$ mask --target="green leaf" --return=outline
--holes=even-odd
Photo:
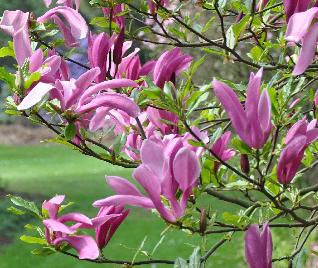
[[[64,134],[64,135],[67,140],[71,140],[75,137],[76,133],[76,128],[74,124],[68,124],[65,129]]]
[[[196,247],[191,255],[189,259],[189,268],[200,268],[200,247]]]
[[[24,215],[25,213],[26,212],[15,207],[12,206],[6,209],[13,214],[20,216],[20,215]]]
[[[2,67],[0,67],[0,81],[2,81],[6,83],[11,89],[15,88],[15,76],[7,71],[6,68]]]
[[[29,236],[23,235],[20,238],[20,240],[26,243],[33,244],[47,245],[47,241],[43,238]]]
[[[34,202],[32,202],[25,200],[22,198],[18,196],[16,196],[8,195],[8,196],[13,204],[19,207],[22,207],[33,213],[39,217],[40,219],[41,217],[40,213],[37,207]]]
[[[39,72],[35,72],[30,75],[31,76],[26,77],[24,83],[24,87],[25,89],[29,89],[33,83],[39,81],[41,78],[41,74]]]
[[[178,257],[175,262],[174,264],[174,268],[189,268],[188,263],[187,265],[187,261],[180,257]]]
[[[235,35],[234,33],[233,26],[231,26],[226,32],[226,43],[227,47],[230,47],[228,48],[233,49],[235,47],[236,41]]]
[[[5,57],[15,57],[15,54],[13,49],[9,47],[2,47],[0,50],[0,58]]]
[[[40,248],[32,250],[31,252],[33,255],[42,256],[46,256],[56,253],[56,250],[54,248],[48,247],[42,247],[44,248]]]

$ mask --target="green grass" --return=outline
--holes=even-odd
[[[95,215],[96,211],[91,205],[94,200],[104,197],[112,193],[107,187],[104,179],[105,175],[117,175],[130,178],[131,170],[114,167],[92,158],[84,156],[68,148],[57,146],[43,146],[31,146],[18,147],[0,146],[0,176],[1,182],[9,192],[19,192],[42,196],[48,198],[56,194],[66,194],[67,200],[77,202],[71,209],[86,213],[91,217]],[[128,218],[120,228],[104,251],[105,256],[114,259],[124,259],[131,260],[143,239],[147,236],[144,250],[151,252],[156,243],[160,240],[160,234],[166,227],[162,220],[150,212],[139,209],[133,208]],[[0,248],[0,268],[15,267],[34,268],[97,267],[98,265],[78,261],[69,257],[56,254],[46,257],[39,257],[29,254],[35,246],[25,244],[18,239],[23,232],[23,228],[16,230],[14,243]],[[191,254],[194,245],[202,243],[202,238],[197,235],[189,235],[182,231],[175,230],[166,232],[165,242],[158,249],[154,257],[168,259],[174,259],[179,256],[186,258]],[[236,234],[230,243],[224,246],[210,259],[207,267],[238,267],[246,267],[243,261],[243,251],[242,247],[243,241],[241,234]],[[209,238],[207,242],[208,247],[214,244],[221,236]],[[213,206],[228,206],[227,204],[217,203],[213,200]],[[116,267],[113,265],[104,265],[99,267]],[[140,255],[137,259],[142,259],[147,257]],[[9,215],[14,218],[18,216]],[[23,266],[20,265],[23,260]]]

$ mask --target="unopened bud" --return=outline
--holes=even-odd
[[[241,154],[240,164],[241,168],[241,169],[245,174],[249,174],[250,170],[250,167],[248,157],[246,154]]]
[[[206,231],[207,227],[207,213],[205,209],[203,209],[201,210],[200,221],[200,233],[202,233],[202,234]]]
[[[121,63],[122,59],[123,43],[124,43],[125,35],[125,29],[123,26],[114,44],[113,56],[113,60],[116,65],[119,65]]]

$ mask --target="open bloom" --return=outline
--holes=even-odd
[[[289,20],[286,32],[285,39],[290,42],[296,43],[300,43],[302,47],[296,64],[293,71],[293,75],[299,75],[303,73],[314,60],[317,45],[318,31],[318,23],[314,21],[318,15],[318,7],[314,7],[304,12],[296,13]]]
[[[143,195],[131,182],[119,177],[107,177],[108,184],[118,194],[95,202],[93,206],[100,207],[114,205],[131,205],[151,209],[155,209],[160,213],[161,217],[170,222],[176,222],[178,218],[183,217],[188,199],[191,194],[193,189],[197,184],[200,171],[200,166],[198,158],[190,149],[183,147],[181,139],[172,139],[166,143],[162,143],[149,139],[144,141],[141,150],[141,158],[142,164],[134,171],[133,176],[146,192],[147,196]],[[177,192],[181,192],[180,197],[178,197]]]
[[[277,171],[278,181],[283,184],[287,184],[291,182],[295,175],[300,165],[306,149],[313,141],[317,140],[318,136],[318,128],[316,128],[317,120],[312,120],[309,124],[304,118],[293,125],[288,132],[285,139],[285,144],[287,145],[283,150],[280,156],[278,164]]]
[[[3,30],[7,34],[13,36],[14,49],[17,61],[20,66],[22,66],[27,58],[31,57],[32,53],[31,42],[29,38],[29,30],[28,25],[29,13],[25,13],[19,10],[15,11],[10,11],[6,10],[3,14],[2,18],[0,22],[0,30]]]
[[[246,232],[245,239],[245,254],[246,260],[250,268],[272,268],[272,237],[270,229],[268,223],[263,224],[262,232],[257,224],[252,224]]]
[[[65,44],[70,47],[78,45],[76,39],[84,39],[87,35],[88,31],[88,27],[84,19],[79,12],[67,6],[58,6],[48,11],[43,15],[36,20],[40,23],[43,23],[49,20],[53,19],[56,24],[57,24],[63,35],[65,40]],[[59,16],[62,16],[69,25],[68,28]]]
[[[47,210],[49,215],[48,219],[42,220],[45,227],[45,232],[46,238],[48,243],[54,246],[59,246],[61,243],[66,242],[77,251],[80,259],[96,259],[99,255],[99,249],[95,241],[91,236],[83,235],[77,235],[75,234],[80,224],[84,224],[89,226],[93,226],[91,219],[84,215],[80,213],[69,213],[58,217],[58,212],[64,199],[64,196],[56,196],[48,201],[44,201],[43,206],[42,204],[43,209]],[[73,222],[76,224],[73,226],[69,226],[65,224],[67,222]]]
[[[240,138],[250,147],[257,149],[262,148],[269,136],[272,128],[271,117],[271,102],[267,90],[264,90],[261,95],[260,90],[262,74],[262,68],[256,73],[258,74],[251,73],[247,91],[247,95],[245,103],[245,110],[239,100],[232,88],[221,82],[214,79],[213,84],[215,94],[223,106],[231,120],[233,126]]]

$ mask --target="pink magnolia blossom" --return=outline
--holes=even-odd
[[[56,196],[48,201],[44,201],[43,205],[43,209],[48,211],[49,218],[42,221],[45,227],[45,235],[48,243],[54,246],[59,246],[61,243],[66,242],[77,251],[80,259],[94,259],[98,258],[99,254],[99,249],[95,241],[92,237],[85,235],[77,235],[75,234],[78,228],[79,224],[84,224],[89,226],[93,226],[93,222],[86,216],[82,214],[78,213],[69,213],[58,217],[58,212],[64,199],[64,196]],[[77,227],[70,227],[64,223],[73,221]]]
[[[271,117],[271,102],[267,90],[264,90],[261,95],[260,91],[262,74],[262,68],[257,74],[251,73],[247,91],[247,95],[245,103],[245,110],[239,100],[232,88],[221,82],[214,79],[213,84],[215,94],[223,106],[231,120],[233,126],[240,138],[250,147],[257,149],[262,148],[269,136],[272,128]]]
[[[257,224],[252,224],[246,232],[245,239],[245,255],[249,268],[272,268],[272,251],[273,247],[272,242],[272,237],[270,229],[268,223],[263,224],[262,232]]]
[[[293,75],[299,75],[305,72],[308,67],[313,61],[315,57],[315,53],[317,45],[318,31],[318,23],[314,22],[318,14],[318,7],[314,7],[304,12],[296,13],[289,20],[286,32],[285,39],[290,42],[295,43],[300,43],[302,47],[296,64],[293,71]]]
[[[312,142],[318,139],[318,128],[316,128],[317,120],[312,120],[309,124],[304,118],[293,125],[288,132],[286,136],[285,141],[286,146],[283,150],[281,154],[278,162],[277,173],[278,181],[283,184],[289,184],[294,177],[300,165],[306,149]]]
[[[48,11],[43,15],[36,20],[40,23],[43,23],[51,19],[57,24],[65,38],[65,44],[69,46],[77,46],[77,39],[82,39],[86,37],[88,32],[88,27],[84,19],[80,14],[80,13],[73,9],[67,6],[58,6]],[[68,28],[65,23],[61,20],[59,16],[62,16],[69,25]]]
[[[193,58],[188,55],[182,55],[180,48],[175,48],[170,51],[166,51],[160,56],[155,65],[153,73],[153,81],[158,87],[163,88],[165,83],[169,81],[175,82],[176,75],[188,68],[191,63]]]
[[[121,224],[125,220],[129,213],[129,209],[125,211],[123,207],[117,207],[113,206],[101,208],[96,217],[90,219],[86,216],[80,213],[69,213],[58,217],[58,213],[65,196],[56,196],[48,201],[44,201],[42,208],[48,212],[48,219],[42,220],[45,227],[45,233],[48,243],[54,246],[59,246],[59,243],[66,242],[78,252],[80,259],[96,259],[99,255],[99,250],[105,247]],[[78,235],[77,232],[81,229],[95,229],[95,240],[91,236],[83,235]],[[65,222],[74,222],[74,225],[66,225]]]
[[[211,149],[213,152],[213,153],[217,155],[221,160],[226,161],[230,160],[235,154],[235,151],[227,148],[229,142],[230,142],[231,137],[231,133],[230,131],[226,131],[222,136],[218,138],[212,146]]]
[[[171,112],[154,108],[152,107],[148,107],[146,113],[147,111],[148,118],[151,123],[160,130],[163,135],[172,134],[177,134],[178,132],[178,120],[179,120],[178,116]]]
[[[96,77],[96,82],[100,83],[106,80],[106,75],[108,67],[108,56],[112,46],[113,46],[114,41],[114,37],[110,38],[106,33],[101,33],[97,35],[93,35],[92,33],[89,34],[88,43],[88,57],[90,65],[92,68],[99,67],[101,71],[97,78]]]
[[[287,22],[289,22],[290,19],[293,14],[306,11],[311,5],[312,1],[312,0],[283,0],[286,17]],[[315,5],[316,7],[317,3],[317,1]]]
[[[19,10],[15,11],[10,11],[6,10],[3,14],[2,18],[0,22],[0,30],[3,30],[7,34],[13,36],[14,49],[17,61],[20,66],[24,65],[25,60],[31,57],[32,53],[31,42],[29,36],[29,30],[28,25],[29,13],[25,13]]]
[[[141,150],[141,158],[142,164],[134,171],[133,176],[139,184],[143,187],[148,196],[143,195],[131,182],[119,177],[107,177],[108,184],[118,194],[95,202],[93,206],[100,207],[114,205],[131,205],[151,209],[155,208],[166,221],[171,222],[176,222],[178,218],[182,217],[185,211],[188,199],[197,183],[200,172],[200,166],[198,158],[190,149],[183,147],[181,139],[173,139],[167,143],[161,143],[156,140],[149,139],[144,141]],[[176,193],[180,191],[182,192],[179,201]],[[162,196],[168,201],[169,205],[162,201]]]

